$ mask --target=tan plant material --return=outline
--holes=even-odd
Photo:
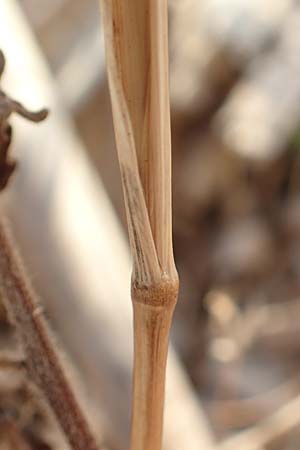
[[[38,385],[45,396],[68,440],[73,450],[97,450],[98,447],[90,431],[89,426],[78,404],[61,362],[53,340],[49,332],[41,307],[38,303],[18,254],[7,227],[1,217],[0,222],[0,292],[11,321],[15,326],[25,354],[25,364],[32,380]],[[15,166],[15,162],[10,162],[7,157],[11,136],[11,127],[7,121],[12,112],[16,112],[31,120],[39,121],[46,117],[47,113],[45,109],[37,113],[30,113],[18,103],[8,97],[4,92],[0,90],[0,190],[4,188]],[[4,57],[0,52],[0,76],[4,67]]]
[[[13,336],[13,327],[7,327],[5,335],[5,346],[11,346],[9,351],[0,351],[0,401],[1,405],[0,422],[0,446],[1,450],[22,450],[26,449],[31,450],[65,450],[70,449],[63,437],[63,433],[59,433],[57,424],[36,387],[29,379],[24,363],[22,352],[15,345],[15,340]],[[3,336],[1,336],[1,343],[3,343]]]
[[[101,8],[105,34],[107,62],[116,138],[127,216],[130,242],[133,256],[132,295],[134,314],[134,382],[131,450],[161,450],[165,376],[166,360],[170,325],[178,291],[178,279],[173,257],[171,209],[171,155],[169,89],[168,81],[167,0],[101,0]]]
[[[27,442],[19,429],[18,425],[11,419],[2,419],[0,422],[0,436],[4,436],[4,448],[12,449],[17,450],[31,450],[31,448]]]

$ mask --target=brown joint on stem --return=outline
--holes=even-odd
[[[141,303],[148,306],[157,307],[170,308],[174,308],[177,302],[178,292],[179,288],[179,284],[178,279],[174,280],[167,279],[163,279],[160,283],[154,284],[147,286],[141,286],[137,284],[133,281],[131,291],[133,302]]]

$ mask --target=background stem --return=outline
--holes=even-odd
[[[55,345],[43,316],[42,309],[38,304],[7,229],[2,220],[0,220],[0,291],[12,322],[15,326],[26,357],[26,365],[31,379],[39,386],[46,398],[69,442],[73,450],[99,450],[85,418],[78,404],[62,365]]]

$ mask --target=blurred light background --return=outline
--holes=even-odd
[[[213,442],[198,449],[223,448],[221,443],[239,431],[252,430],[239,449],[266,450],[298,450],[300,433],[300,180],[300,2],[295,0],[169,0],[169,30],[173,164],[174,244],[181,289],[172,335],[177,360],[189,383],[189,388],[202,411]],[[52,102],[45,86],[51,85],[56,97],[52,111],[52,135],[27,125],[26,137],[18,147],[24,147],[38,135],[39,143],[47,141],[47,153],[30,163],[30,151],[25,152],[11,202],[16,205],[11,214],[24,256],[31,268],[33,280],[43,297],[58,333],[81,369],[83,381],[88,370],[95,387],[99,371],[106,372],[98,401],[117,402],[110,414],[117,414],[126,431],[130,390],[126,381],[124,404],[120,404],[114,388],[106,384],[112,372],[122,390],[124,364],[131,354],[122,330],[123,316],[130,323],[129,296],[121,293],[121,287],[129,285],[129,261],[122,231],[126,224],[115,147],[98,3],[94,0],[21,0],[14,2],[21,8],[53,78],[48,77],[33,104]],[[91,305],[99,293],[90,288],[100,280],[103,263],[108,274],[102,277],[102,299],[111,288],[122,304],[128,302],[116,324],[114,363],[109,359],[112,351],[106,340],[105,326],[116,308],[110,298],[99,314],[103,319],[102,342],[78,344],[78,328],[70,321],[58,294],[66,300],[88,293]],[[63,141],[71,147],[79,145],[83,153],[75,162],[65,157],[60,184],[53,181],[62,166],[59,161]],[[83,322],[98,331],[97,323],[91,325],[93,310],[91,306]],[[121,449],[116,428],[110,442],[111,448]],[[265,424],[277,411],[278,416],[270,430]],[[98,184],[114,206],[112,211],[104,194],[99,197]],[[94,365],[100,351],[105,354],[96,369]],[[112,278],[112,271],[122,274],[122,280]],[[234,442],[228,441],[228,450],[239,448]],[[89,186],[91,172],[98,185]],[[96,202],[85,203],[84,192]],[[52,169],[41,169],[49,158]],[[21,140],[16,125],[16,148]],[[69,131],[59,138],[60,126]],[[167,445],[174,450],[183,450],[183,446]],[[30,175],[38,166],[40,177]],[[102,240],[98,222],[105,228]],[[85,350],[93,348],[90,355],[84,355]],[[11,55],[6,51],[9,69]],[[37,86],[41,76],[36,72]],[[44,153],[40,147],[35,154]]]

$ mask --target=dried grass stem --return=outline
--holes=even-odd
[[[172,240],[171,195],[171,149],[168,71],[168,53],[167,0],[101,0],[102,14],[105,35],[107,64],[116,138],[126,209],[130,241],[133,258],[132,295],[134,314],[134,382],[131,450],[161,450],[165,376],[169,331],[178,290],[178,279],[173,257]]]

